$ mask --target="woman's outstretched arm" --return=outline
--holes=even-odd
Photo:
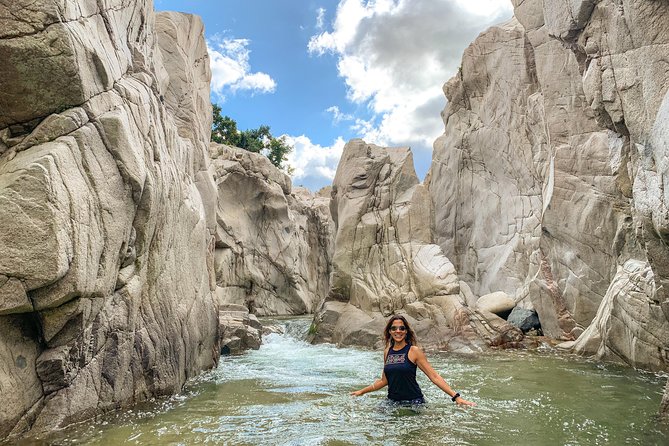
[[[386,386],[388,383],[384,372],[381,378],[377,380],[372,384],[361,389],[350,393],[355,396],[360,396],[365,394],[371,392],[381,389]]]
[[[432,382],[452,398],[457,395],[456,393],[431,365],[427,359],[426,355],[420,348],[413,346],[410,353],[414,353],[415,357],[414,361],[416,364],[426,375]],[[457,397],[454,401],[460,405],[474,406],[477,404],[466,400],[459,396],[459,393]]]
[[[350,393],[353,396],[360,396],[365,394],[371,392],[378,390],[388,385],[388,382],[384,372],[382,372],[381,378],[377,380],[371,385],[359,390]],[[388,346],[384,351],[384,363],[385,365],[385,360],[389,350]]]

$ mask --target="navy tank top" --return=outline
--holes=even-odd
[[[388,384],[388,398],[395,401],[409,401],[424,398],[416,379],[416,373],[417,365],[410,360],[408,355],[411,345],[407,344],[401,349],[397,351],[390,347],[384,366],[384,371]]]

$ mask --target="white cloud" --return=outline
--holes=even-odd
[[[288,155],[286,164],[293,168],[293,172],[292,176],[294,184],[301,184],[313,190],[315,190],[332,183],[345,143],[345,141],[340,137],[335,140],[331,146],[324,147],[318,144],[314,144],[306,135],[296,136],[284,135],[287,143],[293,146],[294,150]]]
[[[331,113],[333,116],[333,122],[334,124],[338,124],[344,121],[349,121],[354,119],[354,117],[350,114],[348,114],[341,112],[338,106],[332,106],[328,108],[324,111]]]
[[[251,72],[250,60],[249,39],[226,39],[214,36],[207,44],[212,74],[211,86],[212,90],[223,101],[227,92],[235,93],[242,90],[249,91],[253,94],[258,93],[273,93],[276,88],[276,83],[268,74],[260,72]]]
[[[338,57],[337,70],[347,86],[348,100],[356,104],[366,105],[371,117],[358,117],[352,128],[368,142],[386,145],[409,145],[419,150],[430,151],[433,141],[444,130],[440,112],[447,103],[440,86],[456,73],[465,47],[482,31],[493,23],[512,16],[511,0],[340,0],[332,29],[311,37],[308,47],[309,52],[314,55],[332,53]]]
[[[323,29],[324,25],[325,14],[326,10],[322,7],[317,10],[316,27],[318,30]]]

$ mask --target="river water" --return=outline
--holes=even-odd
[[[419,382],[429,404],[419,409],[393,407],[386,404],[385,389],[356,398],[348,393],[371,383],[381,374],[383,352],[309,344],[303,341],[311,319],[294,318],[277,321],[286,327],[286,334],[265,336],[261,349],[238,356],[222,357],[218,368],[189,383],[184,393],[171,399],[147,404],[137,409],[75,426],[39,444],[146,445],[310,445],[496,445],[669,445],[669,429],[660,425],[656,417],[666,377],[640,372],[619,366],[560,356],[548,348],[537,351],[502,351],[473,356],[432,353],[427,357],[452,387],[477,404],[474,408],[458,407],[419,371]]]

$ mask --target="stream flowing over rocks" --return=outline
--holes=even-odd
[[[162,395],[178,393],[188,379],[217,364],[220,354],[260,347],[262,327],[255,316],[315,313],[310,341],[376,347],[389,314],[405,313],[425,347],[464,352],[531,344],[532,332],[560,341],[563,350],[654,371],[669,371],[669,157],[669,2],[638,0],[568,1],[514,0],[515,18],[482,33],[465,52],[459,73],[445,84],[444,134],[436,140],[431,171],[422,184],[416,176],[409,148],[385,148],[357,139],[347,143],[332,187],[315,194],[297,187],[262,155],[211,143],[210,64],[200,18],[180,13],[154,13],[152,0],[0,0],[0,261],[0,438],[36,435]],[[669,382],[660,410],[669,416]]]

